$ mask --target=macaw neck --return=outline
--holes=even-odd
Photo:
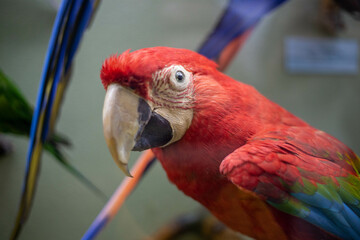
[[[226,178],[220,174],[219,167],[222,161],[226,156],[245,143],[256,131],[260,127],[259,121],[249,117],[246,111],[255,111],[256,105],[250,106],[244,99],[240,99],[241,91],[254,91],[251,87],[236,90],[240,96],[234,96],[227,94],[226,88],[222,86],[214,86],[210,89],[205,86],[198,86],[197,93],[197,104],[194,109],[194,115],[191,124],[182,139],[166,147],[153,150],[163,166],[170,180],[177,185],[180,190],[204,204],[204,201],[213,201],[226,185],[232,185]],[[202,92],[206,92],[208,97],[201,97]],[[233,101],[233,97],[237,98],[240,101]],[[247,95],[250,93],[245,93],[242,95]]]
[[[178,188],[194,198],[201,198],[210,199],[216,197],[214,194],[218,188],[220,192],[224,184],[230,183],[225,177],[220,174],[219,167],[223,159],[229,154],[246,143],[249,139],[257,133],[264,130],[271,124],[300,125],[306,124],[279,106],[267,99],[251,86],[236,81],[223,74],[219,73],[211,78],[203,79],[198,78],[195,84],[195,92],[196,100],[192,122],[182,139],[166,147],[153,150],[164,167],[170,180],[177,185]]]
[[[198,201],[206,207],[220,220],[233,229],[257,239],[288,239],[286,235],[293,236],[297,234],[287,230],[283,231],[282,226],[286,226],[287,222],[299,221],[313,230],[314,226],[289,215],[283,216],[256,195],[246,190],[241,190],[233,184],[224,176],[220,174],[219,167],[224,158],[238,148],[244,145],[254,136],[270,129],[272,125],[281,126],[306,126],[307,124],[276,104],[268,100],[250,86],[239,83],[224,75],[218,75],[225,78],[221,81],[208,80],[205,85],[200,83],[195,87],[196,101],[192,122],[189,128],[181,139],[163,148],[152,149],[165,170],[170,181],[174,183],[177,187],[187,195]],[[299,230],[300,235],[291,239],[303,239]],[[281,222],[278,218],[285,218]],[[321,239],[309,237],[308,239]]]
[[[187,195],[199,202],[208,209],[221,221],[233,229],[242,233],[258,239],[285,239],[284,234],[281,229],[274,220],[271,212],[267,208],[264,202],[253,194],[241,191],[224,176],[220,174],[219,167],[222,160],[230,153],[237,148],[237,144],[243,144],[241,139],[233,139],[234,144],[226,144],[224,139],[218,137],[204,142],[202,139],[208,135],[197,134],[191,130],[181,140],[166,147],[153,149],[154,153],[161,163],[170,181],[174,183],[177,187]],[[254,212],[262,211],[261,220],[267,223],[258,227],[259,219],[252,216]],[[253,229],[261,229],[258,231],[253,231]],[[266,238],[265,235],[270,235]]]
[[[153,149],[154,153],[161,163],[170,181],[174,183],[177,187],[187,195],[206,205],[205,201],[212,201],[218,193],[225,185],[230,184],[226,177],[220,174],[219,167],[222,159],[231,151],[230,148],[225,149],[225,145],[219,148],[220,143],[217,141],[209,142],[204,146],[202,142],[194,141],[184,142],[183,139],[167,147]]]

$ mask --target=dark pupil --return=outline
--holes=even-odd
[[[176,80],[180,82],[182,82],[183,81],[185,77],[183,72],[181,71],[177,71],[176,74]]]

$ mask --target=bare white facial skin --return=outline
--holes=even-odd
[[[153,76],[153,84],[151,87],[150,96],[153,101],[150,105],[154,111],[169,121],[173,131],[173,137],[164,147],[181,139],[189,128],[193,117],[193,110],[192,108],[194,100],[193,75],[180,65],[173,65],[156,72]]]

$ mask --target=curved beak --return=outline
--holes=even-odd
[[[118,84],[114,83],[108,86],[105,98],[103,110],[103,128],[105,139],[111,154],[114,160],[120,168],[127,176],[132,176],[131,175],[128,169],[128,161],[131,150],[138,151],[166,145],[173,137],[173,131],[170,122],[154,111],[146,101],[129,90]]]
[[[131,175],[128,169],[128,161],[130,153],[135,144],[135,137],[139,129],[139,124],[138,119],[139,115],[138,110],[139,97],[128,90],[117,84],[112,84],[108,86],[105,98],[103,110],[103,128],[105,139],[111,154],[114,160],[120,168],[127,176],[131,176]]]

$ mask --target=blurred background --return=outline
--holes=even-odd
[[[109,55],[127,50],[156,46],[168,46],[196,50],[213,27],[226,4],[225,0],[185,0],[181,1],[137,0],[107,0],[101,2],[92,24],[85,33],[74,61],[73,74],[57,124],[56,129],[70,138],[73,147],[65,152],[70,161],[105,193],[110,196],[124,177],[110,156],[103,137],[102,128],[102,106],[105,94],[99,78],[100,65]],[[289,37],[325,38],[330,39],[345,38],[360,42],[360,23],[344,13],[343,18],[346,28],[336,35],[329,34],[324,28],[319,18],[319,0],[291,0],[269,14],[258,24],[249,38],[226,72],[234,78],[254,86],[263,94],[305,120],[315,127],[325,131],[339,139],[360,155],[360,93],[360,74],[289,74],[284,67],[284,41]],[[0,67],[16,84],[31,103],[35,104],[43,63],[59,1],[41,0],[0,0]],[[105,204],[104,200],[97,197],[49,156],[46,152],[43,157],[39,181],[31,215],[19,239],[79,239]],[[194,211],[200,205],[184,195],[168,182],[166,174],[157,162],[133,193],[115,218],[100,235],[98,239],[144,239],[167,222],[180,214]],[[28,143],[28,138],[6,135],[13,146],[12,154],[0,158],[0,239],[8,239],[15,219],[21,191]],[[133,153],[130,166],[139,154]]]

